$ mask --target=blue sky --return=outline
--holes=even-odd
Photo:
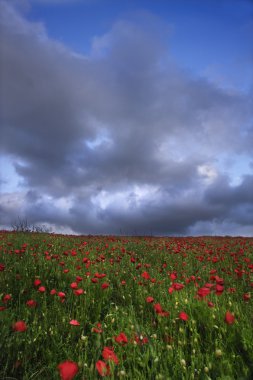
[[[56,232],[83,233],[130,233],[166,235],[191,235],[212,234],[253,235],[253,110],[253,3],[249,0],[124,0],[1,0],[1,114],[0,123],[1,133],[0,158],[1,167],[0,226],[7,229],[16,218],[23,218],[34,224],[44,224]]]
[[[117,19],[126,18],[133,18],[137,12],[149,12],[157,16],[160,20],[168,25],[170,32],[165,38],[172,55],[179,65],[191,70],[197,75],[205,75],[216,81],[222,77],[225,85],[248,89],[252,78],[251,66],[252,50],[252,38],[250,34],[252,30],[252,2],[245,0],[176,0],[160,0],[156,1],[152,0],[119,1],[115,0],[95,1],[68,1],[59,6],[59,2],[34,2],[28,13],[28,18],[32,21],[41,21],[45,24],[49,36],[62,42],[78,53],[89,54],[94,36],[99,36],[106,33]]]

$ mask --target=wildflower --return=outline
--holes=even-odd
[[[102,289],[107,289],[109,286],[109,284],[107,283],[103,283],[101,286]]]
[[[78,290],[74,290],[74,294],[78,296],[79,296],[84,293],[84,290],[82,289],[76,289]]]
[[[47,290],[46,289],[44,286],[40,286],[38,289],[39,292],[43,293]]]
[[[243,300],[246,302],[248,302],[250,300],[251,296],[249,293],[245,293],[243,296]]]
[[[36,307],[37,306],[37,302],[36,301],[31,299],[32,300],[28,300],[26,303],[27,306],[31,308]]]
[[[154,298],[150,296],[149,295],[146,299],[146,302],[149,303],[153,303],[154,302]]]
[[[169,314],[169,312],[164,311],[159,303],[158,303],[154,305],[154,309],[157,314],[161,316],[168,316]]]
[[[189,319],[189,315],[188,317],[187,313],[183,312],[180,312],[179,317],[181,320],[186,321]]]
[[[150,276],[148,272],[145,271],[141,274],[142,278],[149,280],[147,279],[150,279]]]
[[[227,311],[225,315],[225,322],[228,324],[233,324],[235,319],[234,315],[228,311]]]
[[[5,265],[2,263],[0,263],[0,271],[4,271],[5,269]]]
[[[204,298],[205,297],[209,294],[210,294],[210,288],[207,287],[203,287],[199,289],[197,293],[200,298]]]
[[[128,339],[126,335],[122,332],[118,335],[118,336],[114,338],[116,342],[123,345],[128,343]]]
[[[34,286],[36,287],[40,285],[41,284],[41,280],[39,279],[35,279],[34,282]]]
[[[2,299],[3,302],[6,303],[12,299],[12,298],[11,294],[7,294],[3,296]]]
[[[105,361],[99,360],[96,363],[96,368],[98,372],[101,376],[108,376],[110,374],[110,370],[109,365],[104,362]]]
[[[76,363],[72,361],[66,361],[64,362],[63,362],[58,365],[58,369],[62,380],[72,380],[78,372],[79,371],[77,363]]]
[[[14,323],[12,327],[14,331],[19,332],[23,332],[27,330],[27,326],[25,322],[21,320],[22,321],[18,321]]]
[[[216,295],[221,295],[222,294],[224,290],[224,286],[218,283],[217,282],[216,289]]]
[[[103,358],[106,360],[110,360],[114,362],[115,364],[119,364],[119,360],[115,353],[114,352],[113,348],[111,347],[104,347],[102,354]]]
[[[76,320],[71,320],[69,323],[74,326],[80,326],[80,323]]]
[[[136,344],[143,345],[148,343],[148,338],[141,335],[137,336],[139,335],[135,335],[134,339],[134,343]]]
[[[106,274],[104,273],[98,274],[100,273],[95,273],[94,277],[95,277],[100,279],[106,277]]]
[[[172,288],[173,286],[173,289],[178,291],[184,288],[184,285],[180,283],[173,283]]]

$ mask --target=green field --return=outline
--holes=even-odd
[[[13,233],[1,232],[0,240],[0,379],[38,379],[91,380],[100,378],[141,380],[148,379],[196,379],[249,380],[253,378],[253,311],[251,294],[253,287],[253,238],[216,237],[180,238],[91,236],[71,236],[37,233]]]

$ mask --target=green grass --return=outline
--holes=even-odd
[[[251,293],[253,286],[253,239],[224,237],[178,238],[67,236],[49,234],[21,233],[4,233],[0,234],[0,297],[0,379],[20,379],[24,380],[61,379],[57,367],[59,363],[70,360],[78,364],[79,370],[74,379],[90,380],[102,378],[95,366],[98,360],[103,360],[110,368],[110,379],[164,379],[181,380],[194,379],[249,380],[253,378],[253,311]],[[104,347],[113,347],[119,363],[103,358],[102,354]],[[23,320],[28,328],[22,332],[14,331],[13,324]],[[211,293],[201,299],[197,292],[209,283]],[[118,344],[114,338],[123,332],[128,340],[126,344]],[[84,293],[78,296],[70,286],[76,281],[79,289],[83,289]],[[225,316],[227,310],[235,317],[231,324],[226,323]],[[155,312],[154,305],[159,303],[167,316]],[[178,314],[183,311],[188,315],[188,321],[181,320]],[[36,300],[37,307],[27,307],[27,300]],[[180,290],[176,290],[175,282],[185,286]],[[70,320],[77,320],[81,325],[72,326]],[[155,298],[153,304],[146,301],[148,296]],[[34,279],[40,279],[40,285],[34,286]],[[39,286],[45,286],[44,294],[39,291]],[[63,300],[59,297],[58,292],[65,292]],[[102,290],[102,283],[106,283],[110,286]],[[218,286],[223,287],[217,295]],[[51,294],[52,289],[56,289],[56,294]],[[78,283],[77,275],[82,278]],[[6,295],[10,295],[11,299],[6,299]],[[106,274],[101,279],[99,274]],[[97,283],[91,282],[96,277]]]

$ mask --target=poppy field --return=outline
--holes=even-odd
[[[0,379],[48,380],[93,380],[102,378],[139,380],[146,379],[185,380],[189,379],[214,380],[253,379],[253,312],[252,301],[253,279],[253,238],[231,237],[189,237],[183,238],[147,237],[85,236],[71,236],[37,233],[0,232]]]

